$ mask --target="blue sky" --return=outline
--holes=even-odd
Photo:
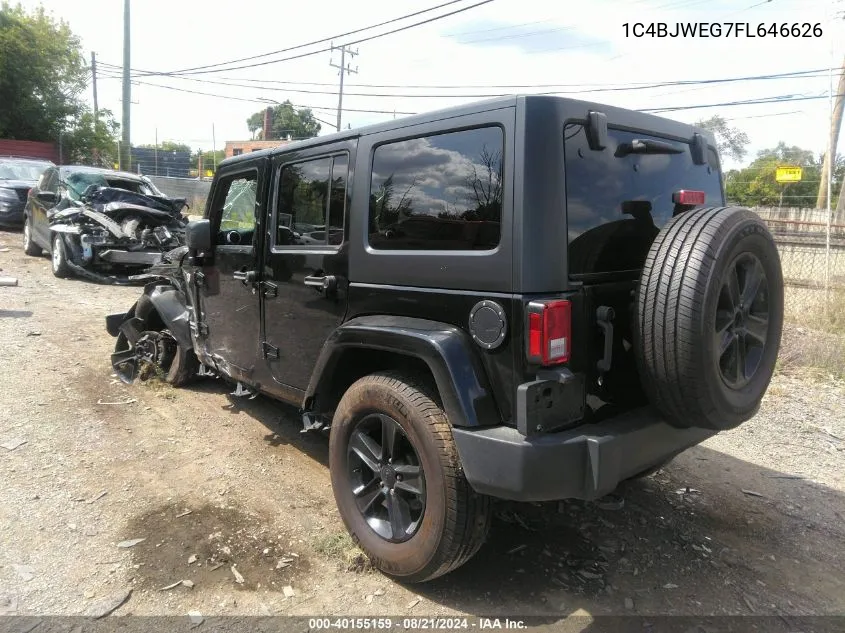
[[[814,77],[631,90],[634,84],[749,76],[827,68],[831,63],[839,65],[845,52],[844,21],[829,18],[836,11],[845,11],[845,0],[629,0],[593,0],[589,2],[534,0],[497,0],[457,15],[358,45],[359,54],[352,62],[359,72],[347,78],[346,109],[381,110],[386,113],[345,112],[344,123],[353,127],[393,117],[393,111],[419,112],[476,100],[477,96],[506,92],[578,91],[577,97],[632,108],[689,106],[786,95],[813,97],[827,95],[829,80],[824,72]],[[439,4],[437,0],[415,0],[407,2],[327,0],[312,4],[288,1],[245,0],[220,5],[154,0],[132,0],[132,66],[142,70],[171,71],[265,53],[355,29]],[[314,114],[331,125],[335,120],[337,70],[328,64],[339,56],[327,52],[256,68],[193,76],[193,80],[157,77],[140,79],[133,87],[132,140],[138,144],[169,139],[210,150],[213,130],[218,148],[227,140],[248,138],[245,118],[262,107],[260,99],[285,100],[318,108]],[[751,154],[782,140],[820,153],[825,147],[829,104],[827,99],[676,111],[663,116],[689,122],[719,113],[751,136]],[[96,51],[100,62],[119,65],[122,61],[122,0],[23,0],[27,8],[41,4],[70,23],[88,51]],[[821,23],[823,38],[660,39],[624,37],[624,22],[747,22],[755,31],[759,23]],[[120,81],[103,73],[99,82],[99,104],[121,115]],[[554,85],[558,88],[495,88],[514,85]],[[160,86],[211,93],[225,98],[180,92]],[[256,88],[203,83],[207,81],[242,83]],[[462,88],[412,88],[437,85]]]

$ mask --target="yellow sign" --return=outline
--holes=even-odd
[[[802,167],[777,167],[776,172],[776,181],[780,183],[800,182],[802,178]]]

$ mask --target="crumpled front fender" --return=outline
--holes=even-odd
[[[144,293],[128,312],[113,314],[106,316],[106,329],[111,336],[116,337],[120,334],[120,326],[126,321],[136,316],[146,322],[149,318],[152,311],[157,312],[165,328],[169,330],[182,348],[186,350],[194,349],[191,334],[189,309],[186,302],[184,293],[171,285],[158,282],[153,282],[144,287]]]

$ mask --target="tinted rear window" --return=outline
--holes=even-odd
[[[492,250],[499,244],[503,196],[503,164],[504,134],[500,127],[484,127],[404,140],[378,146],[374,153],[371,183],[369,244],[374,249],[409,250]]]
[[[682,189],[704,191],[706,195],[705,207],[723,204],[717,157],[711,149],[708,153],[708,165],[693,164],[689,143],[636,132],[608,129],[608,146],[602,152],[589,149],[585,128],[580,124],[566,125],[564,136],[569,254],[569,271],[571,275],[579,275],[637,270],[642,268],[650,246],[662,226],[672,217],[676,209],[671,194]],[[667,143],[684,150],[680,153],[637,154],[625,152],[625,147],[636,139]]]

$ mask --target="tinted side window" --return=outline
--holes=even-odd
[[[346,204],[346,193],[348,170],[348,156],[338,155],[283,166],[280,179],[276,234],[276,245],[340,245],[343,240],[343,227]]]
[[[580,124],[566,125],[564,134],[569,252],[569,273],[575,275],[638,270],[642,268],[649,249],[660,228],[680,210],[672,201],[673,193],[683,189],[704,191],[706,195],[705,207],[722,205],[722,196],[718,165],[715,153],[711,152],[708,166],[693,163],[689,144],[671,139],[664,139],[642,133],[608,129],[608,145],[602,152],[589,149],[584,126]],[[668,144],[679,151],[675,153],[640,153],[632,148],[634,139]]]
[[[500,241],[503,193],[503,131],[496,126],[411,139],[379,146],[374,153],[370,195],[369,244],[376,249],[428,250],[487,250],[495,248]]]

